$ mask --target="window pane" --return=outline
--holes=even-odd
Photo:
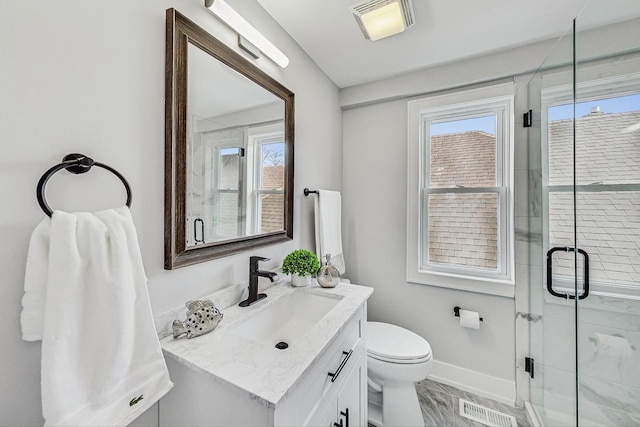
[[[576,165],[577,183],[581,185],[592,184],[619,184],[640,183],[640,104],[640,95],[634,95],[583,102],[576,105]],[[573,110],[567,110],[567,105],[559,105],[548,108],[549,125],[548,127],[549,185],[573,185]]]
[[[284,142],[278,142],[276,143],[268,143],[262,144],[262,161],[261,184],[260,188],[264,190],[284,190]]]
[[[430,194],[428,200],[428,263],[433,263],[493,270],[498,269],[498,193],[471,193],[459,194]]]
[[[577,198],[577,211],[578,215],[577,230],[577,246],[589,253],[590,263],[590,280],[622,284],[640,284],[640,192],[579,192]],[[573,246],[573,195],[569,193],[550,193],[549,198],[549,218],[550,246]],[[571,253],[570,263],[554,262],[554,274],[573,277],[573,258]],[[578,276],[582,276],[581,270]]]
[[[473,187],[491,187],[496,186],[496,115],[489,115],[470,119],[453,120],[431,124],[429,129],[430,139],[429,153],[430,157],[430,188]]]
[[[260,197],[260,202],[261,222],[260,233],[265,233],[275,231],[279,231],[284,229],[284,194],[267,194]]]
[[[573,193],[549,193],[549,248],[556,247],[575,247],[573,212]],[[553,272],[553,279],[556,283],[558,288],[564,287],[571,289],[574,287],[574,278],[577,259],[578,269],[577,273],[580,278],[584,278],[583,255],[576,256],[575,252],[558,251],[553,254],[552,262]],[[582,291],[582,280],[578,280],[579,291]]]

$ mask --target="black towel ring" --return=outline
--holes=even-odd
[[[80,174],[88,172],[94,165],[105,169],[113,173],[121,180],[125,187],[127,194],[127,198],[126,203],[127,207],[131,207],[132,197],[132,191],[126,179],[118,171],[107,165],[95,161],[91,158],[85,155],[77,153],[73,153],[65,156],[60,164],[54,166],[44,173],[38,182],[36,192],[38,203],[47,216],[51,217],[53,212],[47,203],[45,197],[45,188],[46,184],[53,174],[63,169],[75,174]]]

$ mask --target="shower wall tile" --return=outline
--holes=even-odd
[[[538,218],[542,216],[542,169],[531,169],[527,172],[529,172],[528,183],[528,199],[529,207],[528,214],[532,217]]]
[[[515,178],[514,189],[515,217],[528,217],[529,213],[528,200],[528,190],[529,170],[516,170],[514,178]]]
[[[574,328],[569,324],[564,319],[545,315],[544,322],[544,340],[545,366],[569,371],[575,369],[575,359]]]
[[[544,300],[543,295],[546,291],[544,287],[542,266],[538,265],[537,266],[531,265],[529,267],[530,295],[529,312],[536,315],[542,315],[544,310]]]
[[[590,295],[588,298],[579,302],[580,309],[581,313],[586,313],[590,310],[602,313],[607,313],[611,312],[623,315],[626,322],[633,322],[626,327],[635,330],[640,330],[640,301],[627,298],[619,298],[600,295]],[[609,318],[607,314],[603,319]],[[601,322],[592,322],[596,324]]]
[[[523,264],[529,264],[529,242],[523,241],[516,239],[515,244],[515,263],[520,265]]]
[[[516,123],[514,135],[514,147],[515,151],[514,156],[514,169],[518,170],[529,169],[528,151],[529,153],[528,142],[528,133],[527,128],[523,128],[522,123]]]
[[[529,402],[534,405],[541,406],[543,405],[544,391],[542,387],[536,385],[532,385],[530,388],[529,393]]]
[[[636,419],[640,419],[640,407],[637,406],[640,399],[640,388],[636,387],[632,387],[581,374],[579,387],[581,416],[588,419],[598,420],[597,414],[603,414],[605,420],[615,421],[615,412],[625,413],[627,415]],[[639,425],[637,424],[628,424],[610,423],[610,425]]]
[[[525,303],[521,305],[518,300],[516,303],[516,311],[527,312],[529,305],[527,304],[529,295],[529,286],[528,288],[530,269],[531,267],[526,263],[516,263],[515,270],[516,300],[519,296]]]
[[[542,373],[541,369],[544,365],[544,344],[540,345],[539,344],[544,342],[544,326],[543,322],[547,320],[542,318],[537,322],[530,322],[529,326],[530,342],[538,344],[532,346],[529,351],[529,357],[534,358],[536,364],[535,369],[536,373]],[[542,374],[538,376],[542,379]]]
[[[575,371],[569,371],[555,368],[545,365],[544,368],[544,378],[543,382],[544,386],[544,406],[550,409],[570,414],[575,413]]]
[[[543,241],[543,223],[542,218],[536,217],[528,217],[529,237],[529,241],[533,243],[539,244],[541,245]]]
[[[542,167],[541,154],[541,143],[533,143],[533,141],[541,141],[541,129],[538,121],[538,126],[533,126],[528,129],[528,136],[529,140],[528,149],[528,157],[529,169],[539,169]]]
[[[640,327],[640,316],[636,314],[638,310],[638,301],[627,299],[593,295],[579,303],[578,342],[579,347],[580,405],[581,417],[585,420],[603,425],[614,425],[618,426],[635,425],[640,417]],[[545,403],[551,409],[570,414],[574,411],[575,387],[574,360],[574,301],[569,302],[545,296],[544,331],[544,360],[544,383]]]
[[[621,383],[635,388],[640,389],[640,332],[630,331],[582,322],[579,329],[579,364],[581,375],[587,375],[605,381]]]
[[[529,265],[534,266],[539,266],[543,265],[544,256],[544,252],[541,241],[531,241],[529,245]]]
[[[579,321],[612,326],[623,329],[640,331],[640,302],[634,299],[611,297],[591,294],[588,298],[579,301],[579,313],[580,317]],[[572,321],[574,314],[572,310],[566,311],[567,307],[573,309],[575,302],[572,300],[567,301],[563,299],[556,298],[545,292],[545,304],[549,306],[545,308],[551,315],[565,318]]]
[[[515,258],[516,264],[541,265],[542,261],[542,220],[538,218],[516,217],[514,222],[515,226]]]

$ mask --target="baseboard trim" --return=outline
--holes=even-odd
[[[516,397],[516,388],[515,381],[510,381],[474,371],[454,365],[434,360],[429,379],[438,382],[484,397],[515,407]]]

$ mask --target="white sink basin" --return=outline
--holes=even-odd
[[[279,298],[273,303],[269,305],[239,324],[230,328],[229,332],[252,340],[274,345],[281,341],[289,343],[304,335],[335,306],[339,303],[343,297],[334,295],[324,295],[295,289],[293,292]]]

